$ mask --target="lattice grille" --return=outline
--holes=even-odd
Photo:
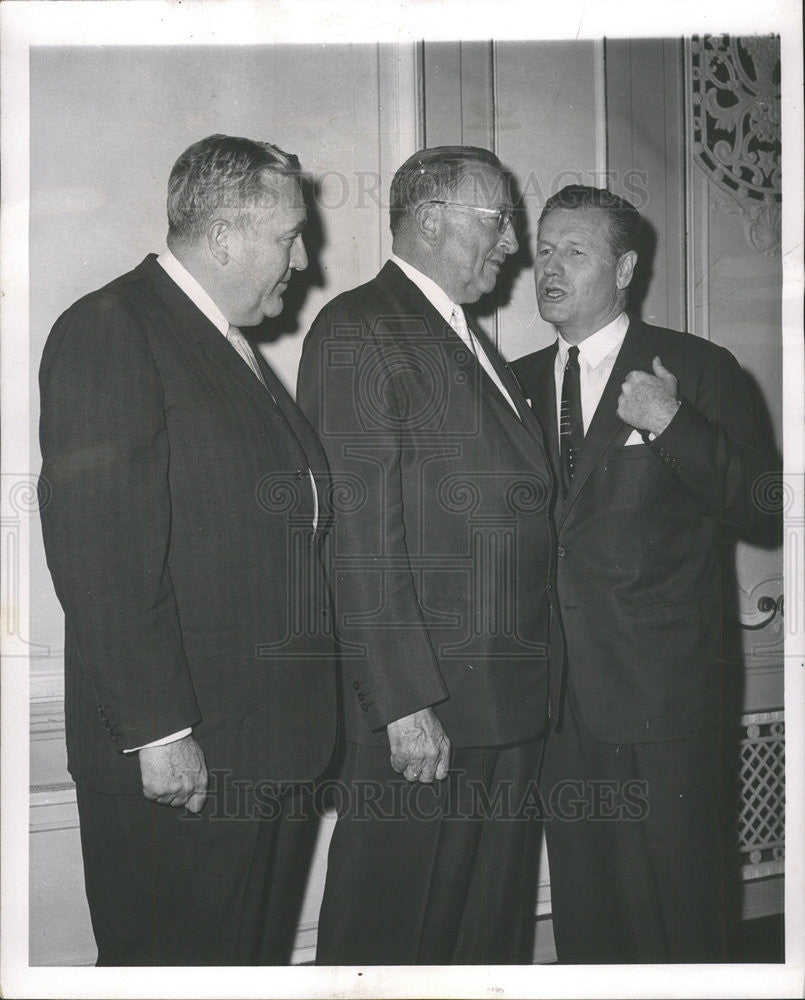
[[[753,879],[782,873],[784,869],[784,806],[785,802],[784,773],[784,712],[776,711],[747,715],[742,718],[744,733],[739,741],[741,798],[738,822],[739,845],[743,861],[743,879]]]

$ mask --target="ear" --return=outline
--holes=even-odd
[[[441,232],[443,215],[440,210],[440,206],[432,203],[425,202],[416,207],[415,214],[415,226],[417,234],[423,241],[432,246],[438,241]]]
[[[228,221],[218,219],[212,222],[207,229],[207,240],[210,253],[217,262],[222,265],[226,265],[230,258],[230,241],[231,231]]]
[[[618,289],[622,290],[627,288],[631,282],[637,262],[638,256],[635,251],[631,250],[622,254],[618,260],[616,267],[616,277]]]

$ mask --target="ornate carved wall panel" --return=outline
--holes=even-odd
[[[726,36],[705,36],[692,39],[689,49],[693,143],[692,153],[696,163],[714,183],[722,196],[718,203],[724,210],[740,214],[749,246],[763,253],[778,253],[781,236],[781,90],[780,40],[776,36],[760,36],[743,38]]]

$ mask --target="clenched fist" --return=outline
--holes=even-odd
[[[680,405],[677,393],[678,382],[675,376],[665,368],[659,356],[655,356],[652,363],[654,375],[636,369],[630,372],[623,383],[617,409],[618,416],[626,423],[641,431],[647,431],[657,436],[664,431],[675,415]]]

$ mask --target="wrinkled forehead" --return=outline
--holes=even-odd
[[[470,163],[465,165],[457,192],[458,196],[463,203],[484,207],[497,208],[511,208],[511,195],[509,182],[506,175],[489,164]]]

